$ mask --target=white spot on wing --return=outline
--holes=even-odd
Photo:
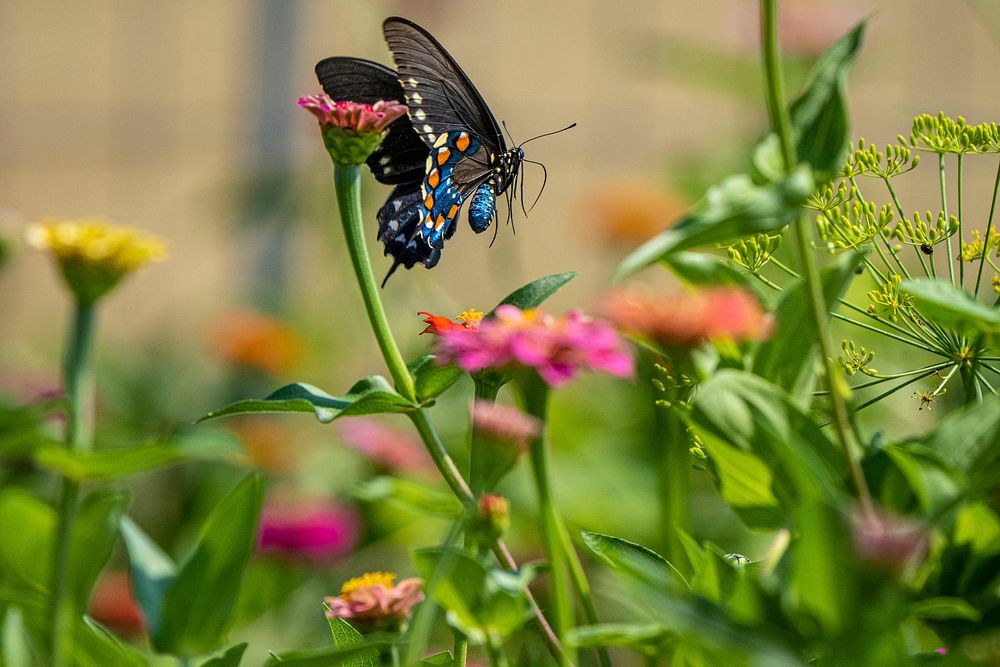
[[[417,104],[421,104],[423,100],[422,96],[418,93],[417,94],[416,92],[411,94],[411,99],[413,103]]]
[[[424,110],[422,109],[417,109],[414,114],[415,118],[418,120],[422,121],[426,119],[426,114]]]
[[[417,80],[415,78],[411,77],[409,78],[408,78],[406,83],[410,85],[412,88],[416,88],[418,84]]]
[[[432,126],[428,124],[424,124],[422,127],[422,131],[426,133],[430,133],[434,131],[433,130]]]

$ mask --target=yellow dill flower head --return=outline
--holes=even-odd
[[[390,573],[378,571],[364,574],[358,577],[352,578],[343,584],[341,590],[341,596],[346,598],[354,591],[371,586],[381,585],[388,589],[392,588],[397,576],[395,573]]]
[[[135,228],[115,226],[99,219],[67,220],[46,219],[27,228],[26,237],[29,244],[50,254],[57,262],[67,283],[76,296],[83,302],[92,303],[109,291],[125,275],[151,261],[158,261],[167,257],[167,247],[164,241]]]

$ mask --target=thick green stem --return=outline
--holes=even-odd
[[[811,251],[801,219],[792,224],[792,234],[803,269],[804,279],[809,293],[810,309],[820,348],[820,355],[831,392],[829,397],[834,427],[849,467],[854,487],[863,506],[869,510],[872,505],[869,491],[857,457],[848,418],[844,397],[838,387],[833,351],[829,340],[827,322],[828,311],[825,305],[817,268]],[[784,102],[783,81],[778,50],[776,0],[761,0],[761,23],[763,56],[766,84],[766,99],[772,127],[780,142],[786,171],[790,172],[798,163],[789,114]]]
[[[74,319],[66,351],[63,372],[67,404],[66,446],[74,452],[86,452],[92,448],[93,430],[93,383],[90,362],[95,313],[93,304],[76,302]],[[57,531],[52,562],[50,621],[52,664],[58,667],[71,663],[73,622],[77,611],[70,596],[70,543],[79,500],[79,484],[64,477],[61,488]]]
[[[414,382],[392,335],[371,266],[366,244],[360,197],[360,166],[334,164],[334,179],[341,219],[351,260],[373,331],[397,390],[405,397],[411,400],[416,399]]]
[[[408,414],[439,471],[455,495],[464,503],[472,503],[475,498],[468,484],[461,474],[457,466],[445,448],[437,433],[423,409],[418,408]]]
[[[575,625],[575,616],[568,581],[568,573],[559,532],[559,523],[553,497],[549,469],[548,450],[545,442],[544,429],[547,416],[548,386],[537,377],[520,382],[526,411],[539,420],[543,427],[530,446],[530,457],[539,504],[545,547],[549,559],[551,588],[554,610],[554,628],[557,635],[563,636],[567,630]],[[561,664],[566,665],[566,661],[575,659],[566,651]]]
[[[465,667],[467,662],[468,640],[462,632],[453,631],[454,638],[453,653],[453,667]]]

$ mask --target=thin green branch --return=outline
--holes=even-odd
[[[942,210],[945,220],[949,220],[946,189],[946,176],[944,154],[939,152],[939,185],[940,189]],[[949,235],[946,240],[948,253],[948,259],[947,264],[949,272],[949,278],[953,285],[955,281],[953,262],[954,253],[952,243],[952,235]]]
[[[983,239],[983,252],[980,261],[975,286],[974,295],[978,296],[986,258],[990,236],[992,229],[994,215],[996,206],[998,191],[1000,188],[1000,161],[998,161],[989,216],[988,221]]]

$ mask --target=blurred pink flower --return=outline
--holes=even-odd
[[[433,463],[417,437],[409,432],[393,428],[372,419],[361,417],[351,417],[339,422],[339,432],[345,444],[362,454],[379,466],[394,471],[403,471],[413,473],[429,473],[435,470]]]
[[[323,599],[327,607],[326,614],[328,618],[336,618],[360,620],[379,625],[386,625],[405,619],[410,613],[412,607],[423,600],[422,580],[418,578],[407,578],[394,585],[396,575],[392,573],[374,572],[364,574],[343,584],[340,595],[336,597],[330,596]]]
[[[294,501],[269,499],[262,512],[259,545],[261,552],[314,561],[322,561],[348,553],[354,548],[360,534],[360,517],[352,507],[321,499],[303,500]]]
[[[540,431],[541,423],[538,419],[521,411],[515,407],[498,404],[487,401],[477,401],[473,404],[472,419],[474,428],[495,439],[512,443],[522,449],[526,447],[529,441],[536,437]]]
[[[559,318],[533,310],[524,311],[511,305],[497,307],[495,317],[483,320],[477,330],[453,329],[442,333],[437,342],[438,363],[453,363],[470,372],[516,365],[534,368],[550,386],[559,386],[571,381],[581,369],[602,372],[621,377],[631,377],[634,372],[634,360],[626,344],[609,324],[590,318],[574,310]]]
[[[345,101],[333,101],[325,92],[315,95],[303,96],[298,99],[298,105],[312,113],[322,125],[333,126],[359,133],[381,133],[394,121],[406,114],[407,107],[395,101],[377,101],[374,105]]]
[[[921,561],[928,547],[928,530],[925,525],[912,519],[896,516],[877,510],[868,511],[858,510],[850,517],[855,550],[860,558],[896,574],[900,574],[909,563]]]
[[[728,287],[717,287],[698,290],[676,290],[658,293],[650,290],[627,289],[611,293],[604,300],[601,311],[622,331],[647,337],[665,344],[691,346],[696,345],[705,340],[726,339],[739,342],[766,338],[771,332],[772,322],[753,295],[744,289]]]

